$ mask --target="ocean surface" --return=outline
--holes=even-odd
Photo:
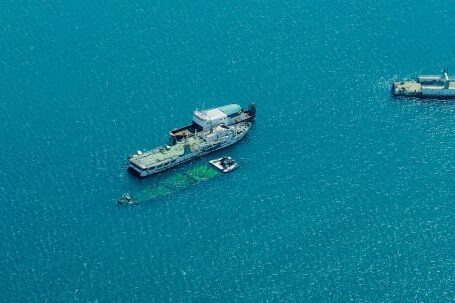
[[[446,66],[455,71],[454,1],[328,1],[170,1],[42,1],[3,0],[0,9],[0,302],[453,302],[455,298],[455,102],[397,100],[391,97],[390,88],[392,80],[422,73],[437,73]],[[114,202],[122,193],[139,191],[157,181],[154,177],[139,180],[125,170],[128,154],[166,143],[169,129],[189,123],[192,110],[233,103],[246,105],[253,100],[258,105],[257,121],[243,142],[185,166],[200,165],[216,156],[231,155],[241,164],[238,170],[140,207],[120,207]]]

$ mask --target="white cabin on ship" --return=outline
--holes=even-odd
[[[245,118],[241,116],[243,111],[240,105],[236,104],[230,104],[223,106],[219,107],[201,111],[197,110],[193,112],[193,122],[202,127],[203,130],[208,130],[213,127],[218,125],[223,124],[229,125],[237,123]]]
[[[192,118],[192,124],[187,126],[170,131],[170,144],[173,145],[178,141],[203,131],[210,131],[218,126],[223,124],[228,126],[243,122],[251,122],[255,117],[256,111],[256,107],[254,103],[250,103],[248,109],[249,110],[244,110],[239,104],[230,104],[219,107],[203,110],[194,110]]]

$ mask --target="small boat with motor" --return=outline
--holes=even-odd
[[[127,205],[136,205],[137,203],[133,197],[130,193],[124,193],[121,198],[118,200],[117,201],[118,204]]]
[[[230,157],[228,156],[223,156],[223,157],[216,159],[211,160],[208,162],[224,173],[230,172],[231,171],[235,169],[239,166],[237,162]]]

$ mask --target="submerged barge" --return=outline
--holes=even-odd
[[[421,98],[455,98],[455,78],[448,76],[448,69],[444,69],[440,75],[419,75],[416,79],[398,82],[394,82],[392,88],[392,92],[394,96],[414,97]]]
[[[156,182],[151,183],[142,190],[134,193],[124,193],[117,201],[118,204],[126,206],[132,206],[154,201],[156,200],[184,190],[214,178],[222,174],[214,168],[206,164],[202,165],[199,165],[188,168],[183,171],[175,172],[157,179]]]

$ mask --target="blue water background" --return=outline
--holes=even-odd
[[[455,70],[453,36],[455,3],[448,1],[291,1],[232,1],[228,2],[190,1],[7,1],[0,2],[0,240],[0,302],[203,302],[447,302],[455,299],[455,214],[454,197],[455,103],[394,100],[390,95],[390,82],[397,78],[410,77],[421,72],[436,73],[446,65]],[[141,181],[125,172],[126,157],[136,150],[150,148],[166,142],[169,129],[189,123],[192,110],[235,102],[244,105],[254,100],[258,107],[257,122],[243,142],[216,155],[229,154],[239,161],[241,169],[151,204],[133,208],[119,208],[114,201],[122,192],[140,190],[155,181],[153,177]],[[189,165],[204,164],[209,157]]]

